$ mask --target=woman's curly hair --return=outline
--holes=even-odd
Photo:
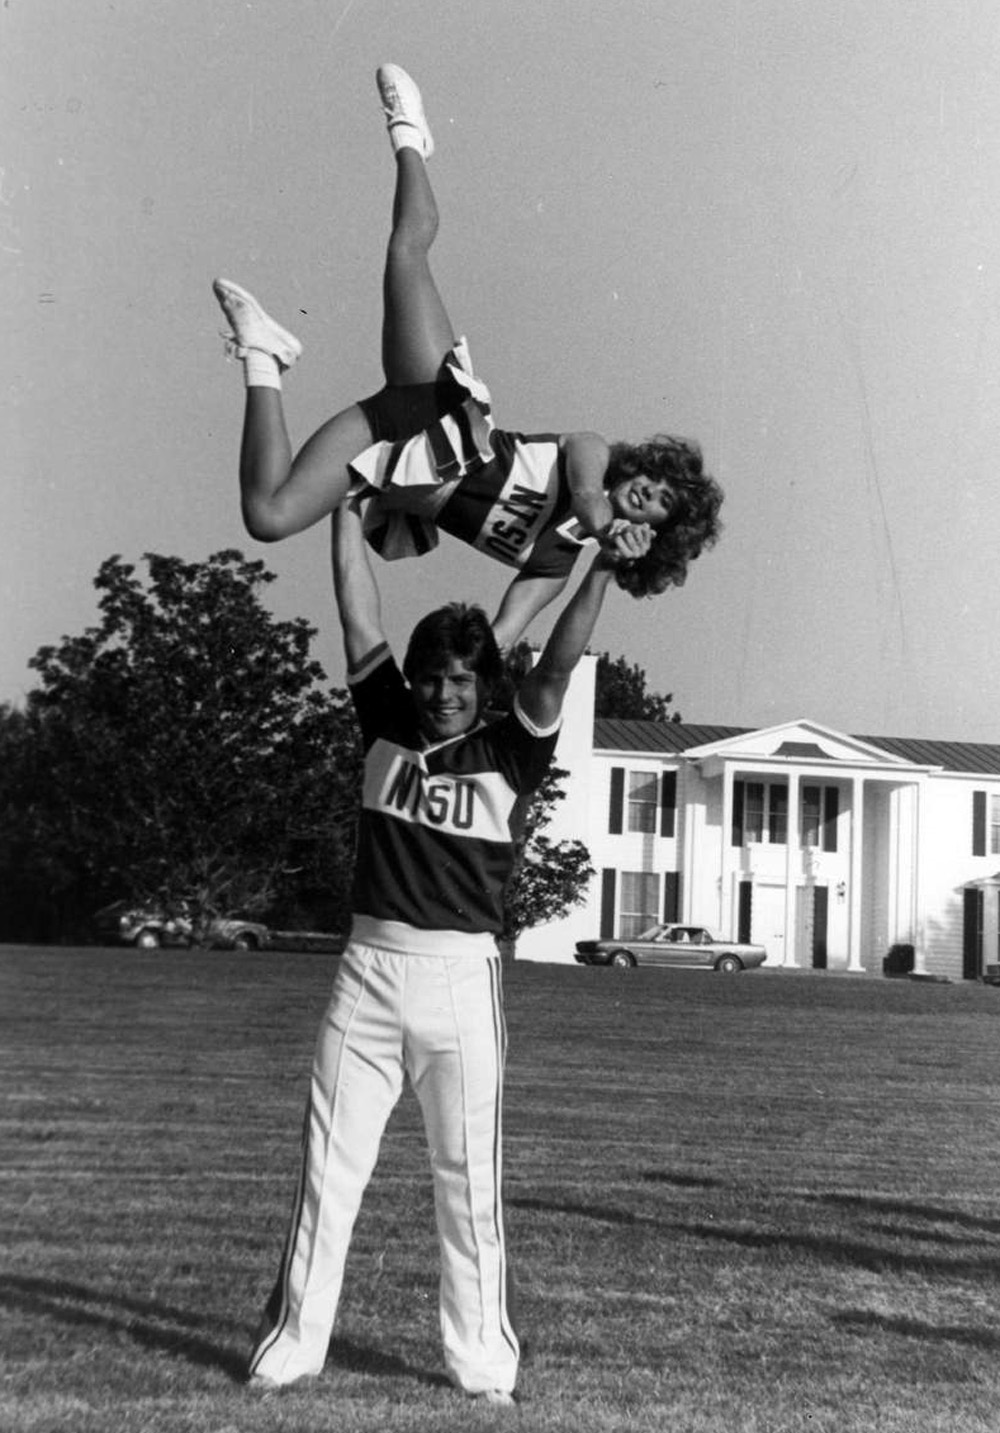
[[[615,576],[619,586],[636,597],[658,595],[671,586],[684,585],[688,564],[716,542],[722,527],[718,514],[725,494],[715,479],[704,470],[701,451],[697,444],[660,433],[636,445],[622,442],[612,445],[604,485],[607,490],[640,475],[669,481],[674,502],[667,523],[655,532],[650,550],[642,557],[619,567]]]

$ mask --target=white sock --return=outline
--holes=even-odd
[[[245,383],[246,387],[260,386],[281,389],[280,367],[277,359],[271,354],[259,349],[248,349],[243,360]]]
[[[400,121],[391,125],[388,130],[394,154],[402,148],[407,147],[416,149],[420,155],[424,158],[424,140],[422,132],[419,128],[404,121]]]

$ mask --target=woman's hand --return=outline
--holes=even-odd
[[[612,521],[597,535],[602,551],[606,557],[616,563],[630,562],[642,557],[650,550],[654,536],[654,530],[649,523],[633,523],[621,517]]]

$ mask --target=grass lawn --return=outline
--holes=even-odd
[[[436,1256],[429,1175],[416,1103],[408,1093],[393,1118],[359,1222],[328,1365],[314,1384],[259,1403],[240,1386],[252,1332],[275,1273],[294,1185],[308,1063],[335,962],[329,955],[153,953],[0,948],[0,1228],[0,1427],[12,1433],[189,1433],[289,1430],[400,1433],[516,1427],[526,1433],[638,1430],[650,1433],[996,1433],[1000,1421],[1000,988],[761,971],[727,979],[712,974],[521,965],[506,971],[510,1049],[507,1090],[508,1239],[517,1265],[521,1325],[531,1340],[516,1411],[467,1404],[442,1381],[436,1317]]]

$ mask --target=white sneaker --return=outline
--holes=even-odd
[[[381,100],[394,150],[406,144],[416,147],[426,161],[434,153],[434,141],[425,116],[420,91],[413,79],[399,66],[391,63],[379,66],[376,77]]]
[[[253,1373],[248,1377],[244,1386],[248,1394],[256,1399],[269,1400],[290,1390],[301,1389],[315,1381],[315,1375],[301,1375],[286,1383],[280,1383],[268,1376],[258,1373]]]
[[[269,316],[249,292],[233,282],[218,277],[213,283],[213,290],[230,325],[231,333],[226,336],[232,356],[244,358],[249,350],[258,350],[272,355],[283,368],[290,368],[302,353],[302,346],[298,339]]]
[[[280,1385],[270,1378],[259,1374],[252,1374],[246,1381],[245,1386],[247,1393],[258,1399],[271,1399],[280,1392]]]
[[[504,1390],[496,1389],[489,1389],[468,1394],[470,1398],[495,1406],[516,1407],[516,1399],[512,1393]]]

